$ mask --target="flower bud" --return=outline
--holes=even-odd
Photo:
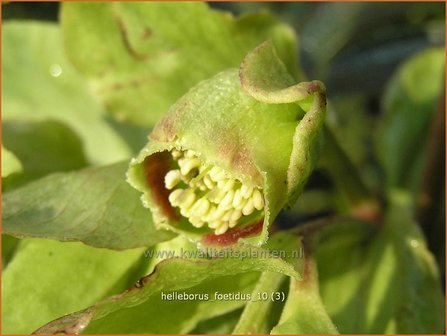
[[[268,239],[268,227],[283,207],[295,201],[314,166],[317,154],[317,145],[325,114],[324,86],[318,81],[295,84],[270,42],[265,42],[246,56],[239,70],[230,69],[200,83],[181,98],[155,127],[149,137],[149,142],[131,162],[127,180],[137,189],[143,192],[142,199],[144,205],[151,209],[156,225],[160,228],[166,228],[205,244],[230,245],[240,240],[259,245]]]

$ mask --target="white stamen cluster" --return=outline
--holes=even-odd
[[[171,154],[178,164],[178,169],[170,170],[165,176],[165,187],[172,191],[169,196],[169,201],[171,205],[179,208],[181,215],[187,218],[192,225],[198,228],[202,227],[206,224],[209,228],[214,229],[216,235],[222,234],[239,223],[241,217],[250,215],[257,210],[261,211],[264,206],[263,196],[259,188],[245,185],[238,180],[231,178],[221,167],[205,165],[192,150],[185,151],[173,150]]]

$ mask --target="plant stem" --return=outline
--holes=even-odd
[[[261,334],[268,333],[270,330],[265,330],[268,326],[268,318],[272,307],[275,303],[270,297],[266,300],[258,300],[258,294],[266,292],[270,294],[278,290],[279,287],[286,277],[279,273],[267,272],[263,272],[257,284],[252,293],[252,300],[246,305],[242,314],[232,334]]]

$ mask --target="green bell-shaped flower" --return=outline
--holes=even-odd
[[[315,164],[320,133],[325,115],[325,87],[318,81],[295,84],[270,42],[265,42],[247,55],[239,70],[230,69],[200,83],[181,98],[155,127],[149,137],[149,142],[131,163],[128,173],[128,182],[142,193],[143,205],[151,209],[156,225],[160,228],[167,228],[206,245],[229,245],[241,240],[257,245],[263,244],[268,239],[268,228],[281,209],[296,200]]]

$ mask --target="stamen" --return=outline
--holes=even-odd
[[[218,167],[214,167],[210,170],[209,175],[213,181],[217,182],[225,178],[225,171]]]
[[[249,187],[245,185],[242,185],[241,189],[241,193],[243,197],[243,198],[247,199],[251,196],[253,192],[253,188]]]
[[[255,189],[253,193],[252,200],[253,198],[253,204],[256,210],[262,210],[264,205],[262,195],[259,189]]]
[[[217,226],[218,228],[221,222],[219,221],[213,221],[209,223],[208,226],[213,229],[217,229]]]
[[[186,189],[178,196],[177,200],[179,207],[184,208],[182,209],[187,209],[193,204],[195,199],[196,199],[196,195],[193,193],[195,192],[190,189]]]
[[[254,210],[253,201],[252,199],[248,199],[246,204],[245,205],[242,210],[242,214],[248,216],[246,215],[250,215]]]
[[[171,153],[174,159],[176,160],[180,159],[183,155],[183,152],[178,150],[174,149]]]
[[[235,192],[235,195],[234,195],[232,204],[234,208],[237,208],[241,203],[243,199],[242,196],[241,190],[239,189],[238,188]]]
[[[247,202],[247,199],[241,198],[241,200],[238,205],[234,208],[241,210],[243,209]]]
[[[219,226],[216,228],[215,233],[217,235],[219,235],[225,233],[228,229],[228,223],[226,222],[221,222]]]
[[[231,179],[229,179],[223,184],[222,189],[226,191],[232,190],[235,184],[235,180]]]
[[[199,228],[205,225],[214,230],[215,234],[219,235],[236,226],[242,217],[250,215],[255,211],[262,211],[264,207],[263,195],[259,188],[246,185],[228,176],[224,169],[216,166],[205,165],[192,150],[182,151],[176,149],[172,151],[173,158],[178,162],[178,169],[171,170],[165,176],[165,186],[170,191],[181,182],[187,187],[177,188],[171,192],[168,199],[172,206],[178,207],[182,216],[186,217],[193,226]]]
[[[211,190],[208,194],[208,199],[212,202],[217,204],[221,202],[221,201],[225,195],[225,191],[216,187],[215,188]]]
[[[230,221],[229,224],[229,228],[232,228],[236,226],[237,225],[237,221]]]
[[[209,171],[209,176],[212,177],[217,174],[219,174],[220,170],[220,168],[215,166]]]
[[[187,150],[185,154],[185,157],[190,158],[196,158],[196,156],[194,152],[190,150]]]
[[[222,218],[225,212],[225,210],[217,208],[214,212],[210,213],[209,217],[209,221],[211,222],[215,221],[219,221],[223,219]]]
[[[199,161],[201,160],[197,159],[185,158],[186,159],[182,159],[178,160],[180,168],[180,171],[182,175],[186,175],[193,169],[199,166],[201,162]]]
[[[179,170],[172,170],[168,172],[165,177],[165,184],[166,188],[170,190],[171,189],[181,181],[181,174]]]
[[[228,191],[224,198],[221,201],[219,205],[219,207],[226,208],[230,205],[231,207],[234,195],[234,191],[233,190],[229,190],[231,191]]]
[[[237,222],[240,218],[242,215],[242,214],[241,210],[237,209],[233,210],[233,211],[229,220],[232,222]]]
[[[233,212],[234,211],[230,208],[224,215],[222,218],[222,220],[226,222],[229,221]]]
[[[191,214],[190,211],[190,209],[188,208],[180,207],[180,214],[185,217],[188,217],[189,218]]]
[[[209,175],[205,175],[207,176],[204,176],[203,181],[205,185],[208,189],[212,189],[216,186],[214,182],[211,179]]]
[[[184,190],[182,189],[176,189],[169,195],[168,199],[170,203],[174,206],[180,205],[179,204],[178,199],[181,194],[182,194]]]
[[[199,218],[205,215],[207,215],[206,214],[210,207],[210,205],[207,199],[203,198],[202,198],[198,200],[191,209],[192,214],[197,217]]]
[[[189,220],[192,225],[197,228],[204,227],[202,226],[206,223],[198,218],[194,217],[190,217]]]

